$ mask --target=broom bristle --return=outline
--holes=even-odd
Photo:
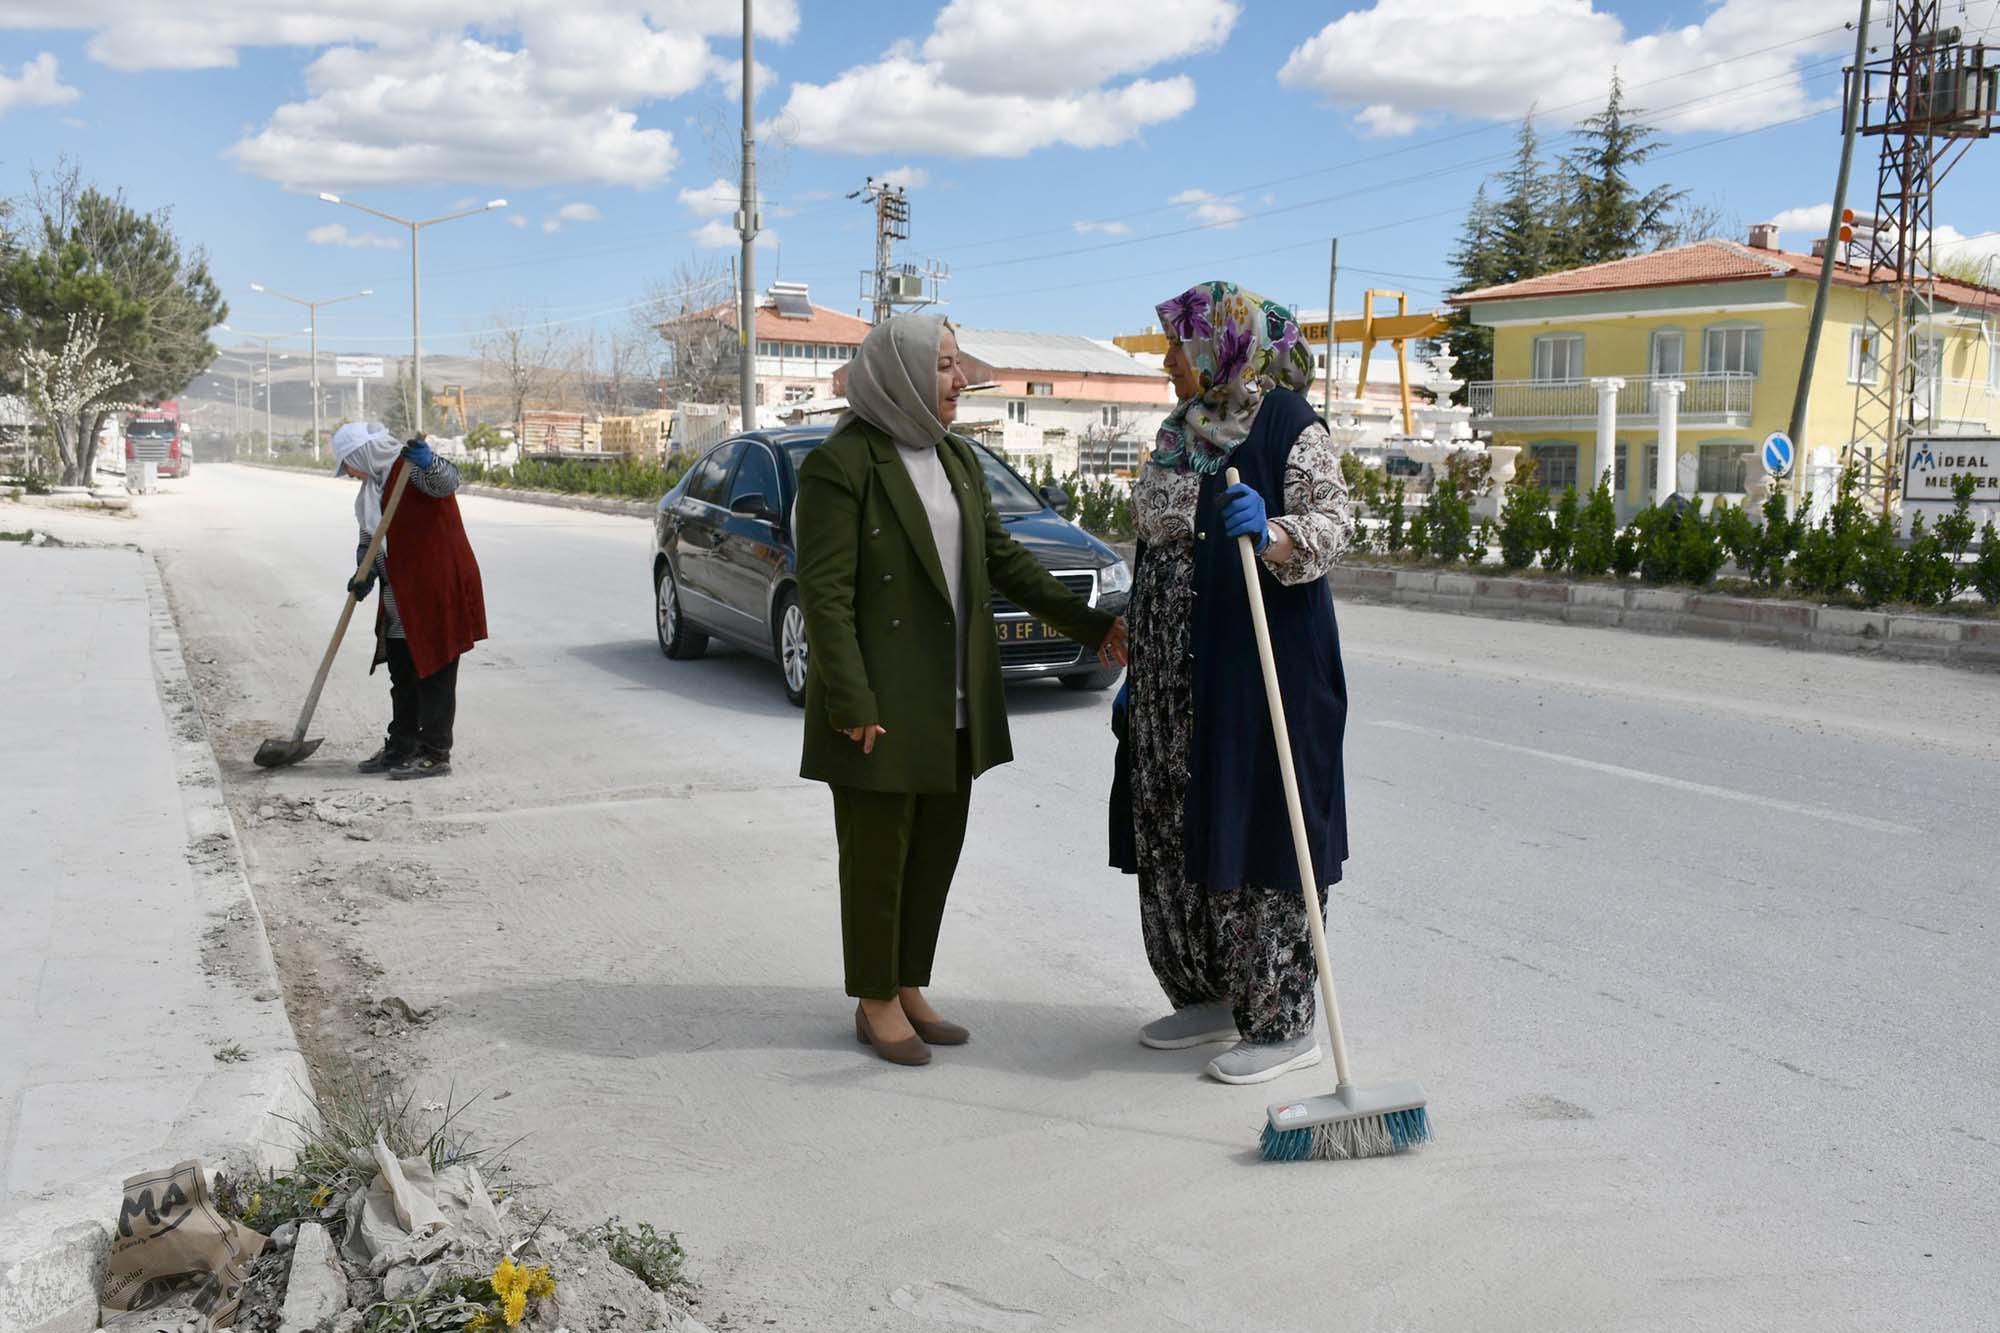
[[[1348,1160],[1395,1154],[1431,1141],[1427,1110],[1422,1106],[1373,1116],[1362,1116],[1296,1129],[1280,1131],[1267,1123],[1262,1135],[1262,1156],[1271,1161]]]

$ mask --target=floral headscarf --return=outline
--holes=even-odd
[[[1152,461],[1164,467],[1207,474],[1221,472],[1230,453],[1246,439],[1266,393],[1275,388],[1303,391],[1311,386],[1314,373],[1312,356],[1289,309],[1227,282],[1212,281],[1199,284],[1156,307],[1165,334],[1182,345],[1200,378],[1200,392],[1177,405],[1159,429]]]

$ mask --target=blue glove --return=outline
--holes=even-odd
[[[420,470],[427,470],[435,463],[435,455],[426,441],[419,439],[407,443],[403,451],[404,455],[414,467]]]
[[[1222,498],[1222,514],[1226,535],[1233,539],[1248,535],[1252,538],[1255,551],[1261,554],[1271,542],[1266,504],[1262,496],[1245,483],[1239,482],[1225,489]]]

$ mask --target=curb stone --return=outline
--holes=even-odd
[[[1351,599],[1518,621],[1561,621],[1572,624],[1832,652],[1864,653],[1988,670],[2000,668],[2000,621],[1965,620],[1954,617],[1872,611],[1623,584],[1525,579],[1446,571],[1409,570],[1377,565],[1336,565],[1330,577],[1334,591]]]
[[[234,986],[272,1032],[253,1059],[219,1070],[202,1084],[202,1096],[183,1110],[174,1127],[173,1161],[199,1155],[210,1169],[226,1164],[255,1170],[284,1169],[293,1160],[293,1123],[313,1116],[309,1070],[282,1004],[268,1010],[250,997],[261,992],[283,994],[262,916],[244,866],[234,821],[223,798],[221,772],[199,708],[157,562],[142,556],[154,681],[175,766],[195,884],[212,918],[240,908],[247,920],[231,937],[238,976],[213,980],[217,987]],[[7,1333],[87,1333],[97,1327],[98,1302],[123,1170],[77,1184],[10,1217],[0,1239],[9,1248],[0,1265],[0,1329]]]

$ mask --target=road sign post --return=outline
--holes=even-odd
[[[355,379],[357,394],[357,418],[365,420],[365,384],[367,380],[384,378],[385,372],[384,358],[380,356],[336,356],[336,377]]]
[[[1795,457],[1795,447],[1790,437],[1782,432],[1773,432],[1764,439],[1760,454],[1761,460],[1767,472],[1774,478],[1783,478],[1791,472]]]

